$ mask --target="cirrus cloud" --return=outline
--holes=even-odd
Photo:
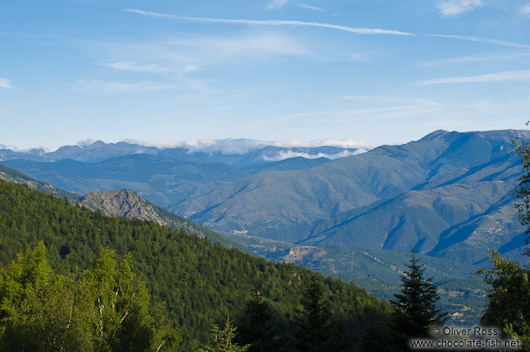
[[[420,86],[427,85],[447,84],[466,83],[480,83],[493,82],[516,81],[530,81],[530,70],[520,70],[518,71],[510,71],[487,74],[482,75],[468,76],[463,76],[443,78],[422,81],[415,84]]]
[[[268,9],[277,9],[281,8],[287,4],[288,0],[273,0],[265,7]]]
[[[0,77],[0,89],[15,89],[15,88],[10,82],[8,79]]]
[[[145,16],[163,18],[186,21],[214,23],[237,24],[268,26],[295,26],[316,27],[333,29],[360,34],[372,34],[399,35],[410,36],[415,34],[396,30],[391,30],[376,28],[360,28],[317,22],[310,22],[290,20],[259,20],[237,19],[208,18],[200,17],[196,17],[180,16],[162,13],[147,11],[136,9],[129,9],[127,8],[122,11],[138,14]]]
[[[525,16],[530,16],[530,3],[528,3],[523,6],[522,6],[520,10],[520,14],[521,14]]]
[[[459,15],[473,10],[476,8],[483,6],[482,0],[442,0],[438,2],[438,8],[441,14],[446,17],[454,17]]]
[[[96,95],[109,95],[125,93],[132,93],[154,91],[173,89],[179,88],[181,86],[168,84],[162,84],[154,82],[148,82],[144,81],[138,82],[123,82],[109,81],[92,80],[88,81],[80,81],[75,84],[70,85],[72,90],[72,91]]]

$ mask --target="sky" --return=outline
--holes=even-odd
[[[331,140],[370,145],[404,143],[439,129],[461,131],[507,129],[523,129],[530,118],[530,1],[506,0],[174,0],[18,0],[0,2],[0,144],[11,148],[54,147],[97,139],[109,142],[128,140],[143,141],[154,145],[182,141],[240,138],[306,142]]]

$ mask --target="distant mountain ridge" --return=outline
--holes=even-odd
[[[245,230],[250,234],[302,244],[323,246],[330,245],[348,245],[358,248],[387,249],[402,251],[414,250],[468,263],[480,262],[486,258],[487,248],[502,248],[519,258],[523,242],[515,211],[511,205],[515,200],[511,195],[521,171],[519,158],[508,150],[517,135],[528,141],[528,131],[449,132],[437,131],[419,140],[399,146],[383,146],[363,154],[335,160],[307,170],[278,173],[267,172],[234,181],[204,195],[194,196],[171,209],[211,228],[226,231],[230,229]],[[497,217],[495,228],[489,228],[484,224]]]
[[[7,160],[20,159],[50,162],[69,159],[87,163],[93,163],[117,157],[136,154],[152,155],[182,161],[205,163],[221,163],[241,168],[246,168],[258,165],[299,157],[307,159],[313,159],[324,158],[329,160],[365,152],[370,147],[354,147],[328,146],[324,145],[308,147],[298,146],[276,146],[274,142],[268,142],[245,139],[227,139],[212,142],[202,145],[198,143],[184,143],[180,146],[173,147],[163,146],[158,147],[127,142],[107,143],[98,140],[92,143],[84,145],[64,146],[52,151],[46,151],[42,149],[32,149],[25,151],[20,151],[0,148],[0,160]]]
[[[195,154],[194,158],[206,158],[207,162],[173,159],[177,155],[190,156],[168,148],[156,155],[135,153],[89,163],[65,159],[53,162],[40,162],[18,159],[3,161],[3,164],[64,189],[81,193],[119,189],[131,189],[150,201],[202,225],[221,232],[244,231],[251,235],[302,245],[319,246],[345,246],[406,252],[414,249],[422,253],[471,264],[484,262],[488,248],[498,248],[513,258],[521,258],[524,237],[512,204],[514,200],[511,194],[521,173],[519,158],[508,150],[516,136],[528,141],[530,137],[529,131],[506,131],[462,132],[436,131],[419,140],[402,145],[382,146],[361,154],[331,160],[293,158],[256,165],[256,160],[263,160],[264,153],[278,147],[246,150],[247,154],[218,154],[209,151]],[[89,150],[109,147],[103,143],[94,143]],[[209,161],[214,157],[227,158],[227,163]],[[323,148],[313,155],[338,150]],[[291,156],[305,151],[291,151]],[[109,149],[121,147],[116,144]]]

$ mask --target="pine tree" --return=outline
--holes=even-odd
[[[423,277],[425,269],[419,262],[414,253],[413,253],[408,265],[408,269],[401,278],[402,286],[400,293],[394,295],[395,299],[390,301],[395,310],[392,314],[391,329],[392,327],[395,348],[399,351],[403,351],[408,350],[407,345],[408,339],[428,336],[428,331],[431,325],[443,324],[447,318],[447,314],[436,308],[436,304],[439,298],[436,288],[432,282],[432,278],[425,279]]]
[[[314,277],[312,277],[309,285],[304,293],[302,314],[298,317],[297,322],[298,328],[294,335],[296,342],[296,346],[299,351],[315,352],[330,351],[328,344],[332,335],[331,314],[330,304],[324,295],[324,289],[321,283]]]
[[[217,325],[213,325],[210,336],[212,341],[211,345],[204,345],[202,349],[198,350],[201,352],[246,352],[251,346],[249,345],[241,346],[233,341],[236,335],[237,328],[233,326],[231,321],[228,318],[222,331]]]
[[[244,315],[238,320],[239,333],[236,339],[242,344],[251,344],[248,352],[281,352],[283,340],[278,336],[280,332],[280,327],[274,324],[274,319],[275,313],[269,301],[262,297],[258,290],[246,304]]]

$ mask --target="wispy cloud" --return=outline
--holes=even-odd
[[[170,73],[183,74],[195,71],[199,69],[197,65],[170,65],[159,63],[149,63],[127,62],[114,62],[108,63],[103,65],[116,70],[135,72],[158,73]]]
[[[416,84],[420,86],[427,85],[447,84],[466,83],[479,83],[492,82],[515,81],[530,81],[530,70],[522,70],[518,71],[509,71],[489,74],[470,76],[464,76],[444,78],[428,80],[423,81]]]
[[[352,108],[343,110],[340,115],[345,116],[370,119],[409,118],[413,118],[419,116],[424,116],[438,113],[447,109],[447,106],[432,100],[424,98],[416,98],[393,96],[353,96],[343,96],[339,99],[352,101]]]
[[[371,52],[353,52],[355,53],[351,53],[349,58],[351,61],[358,62],[368,62],[373,53]]]
[[[492,44],[502,46],[509,47],[526,48],[530,48],[530,45],[526,44],[505,41],[487,38],[471,36],[449,35],[444,35],[434,34],[428,36],[435,37],[448,38],[455,39],[471,41],[476,42]]]
[[[316,27],[333,29],[360,34],[374,34],[397,35],[405,35],[409,36],[415,34],[396,30],[391,30],[376,28],[358,28],[332,24],[315,22],[296,21],[284,20],[259,20],[237,19],[231,19],[209,18],[197,17],[179,16],[161,13],[146,11],[135,9],[124,9],[123,11],[129,12],[151,17],[165,18],[169,19],[198,22],[237,24],[268,26],[297,26]]]
[[[528,3],[521,7],[520,12],[522,15],[526,16],[530,16],[530,3]]]
[[[268,9],[277,9],[281,8],[287,4],[288,0],[273,0],[265,7]]]
[[[103,59],[104,65],[113,69],[123,71],[148,73],[164,75],[176,79],[205,68],[222,64],[230,64],[261,61],[280,56],[288,56],[305,55],[309,53],[300,41],[279,33],[253,33],[244,35],[230,36],[190,36],[169,38],[164,40],[130,44],[113,44],[102,46],[98,46],[95,50],[102,51],[107,58]]]
[[[323,11],[323,9],[318,7],[305,4],[299,4],[298,7],[311,10],[316,11]]]
[[[476,8],[483,6],[482,0],[440,0],[438,3],[438,8],[441,14],[446,17],[453,17],[471,11]]]
[[[0,77],[0,89],[16,89],[10,82],[8,79]]]
[[[70,85],[72,91],[96,95],[109,95],[126,93],[130,93],[154,91],[173,89],[179,88],[178,85],[154,83],[145,81],[128,83],[124,82],[90,80],[92,81],[80,81],[74,84]]]
[[[349,100],[356,101],[354,100],[363,101],[376,101],[385,103],[398,104],[406,104],[410,105],[410,104],[426,106],[434,106],[438,107],[442,106],[442,105],[434,101],[428,99],[420,98],[414,98],[394,96],[341,96],[340,99],[345,100]]]
[[[426,61],[418,65],[425,67],[444,65],[464,64],[481,62],[490,61],[513,60],[529,57],[530,53],[518,53],[511,55],[485,55],[471,56],[467,56],[448,58],[437,60]]]

